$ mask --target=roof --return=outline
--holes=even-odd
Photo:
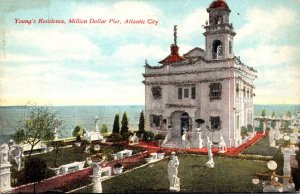
[[[183,60],[184,58],[179,55],[178,50],[179,52],[179,48],[176,44],[172,44],[171,47],[171,54],[168,56],[163,60],[159,62],[159,63],[163,64],[168,63],[178,62]]]
[[[225,1],[223,0],[216,0],[212,2],[209,7],[208,10],[212,10],[218,8],[224,9],[230,11],[229,7]]]

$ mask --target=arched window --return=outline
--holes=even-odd
[[[212,45],[212,55],[213,59],[217,59],[221,57],[223,54],[223,49],[222,42],[219,40],[215,40]]]

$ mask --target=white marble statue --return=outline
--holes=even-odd
[[[6,192],[11,193],[9,192],[11,189],[11,174],[10,169],[12,165],[10,163],[8,159],[9,150],[9,146],[6,144],[2,144],[0,147],[0,193],[4,193]]]
[[[98,116],[96,116],[95,119],[95,128],[97,132],[99,130],[99,126],[100,120]]]
[[[163,142],[162,145],[164,145],[170,140],[171,136],[171,132],[172,128],[170,127],[168,127],[167,133]]]
[[[0,165],[3,164],[10,164],[8,158],[9,154],[8,156],[9,150],[9,146],[6,144],[2,144],[0,147]]]
[[[227,147],[223,137],[221,134],[220,137],[219,146],[218,144],[219,148],[219,151],[217,152],[221,153],[225,153],[227,151]]]
[[[270,145],[268,146],[272,147],[276,147],[275,139],[275,135],[276,131],[271,127],[270,126],[269,135],[269,143]]]
[[[181,136],[183,147],[186,148],[187,148],[187,143],[188,145],[187,138],[187,133],[185,129],[183,132],[182,138]]]
[[[10,161],[13,159],[17,165],[18,167],[18,171],[22,170],[21,169],[21,166],[23,154],[23,148],[21,146],[15,145],[14,141],[11,138],[9,141],[9,155]]]
[[[133,135],[129,137],[129,144],[131,145],[138,144],[139,143],[139,139],[136,135],[136,133],[133,134]]]
[[[175,156],[175,152],[172,152],[170,158],[170,160],[168,164],[168,177],[170,184],[169,190],[172,191],[180,191],[180,179],[178,177],[178,171],[179,161],[176,155]]]
[[[210,140],[208,136],[207,137],[207,141],[206,145],[208,153],[208,157],[209,159],[207,163],[205,165],[209,168],[214,168],[214,164],[212,150],[212,146],[213,144]]]

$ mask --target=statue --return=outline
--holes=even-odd
[[[133,134],[133,135],[129,137],[129,144],[131,145],[138,144],[139,143],[139,139],[136,135],[136,133]]]
[[[220,136],[219,147],[219,153],[225,153],[227,150],[226,144],[222,135]]]
[[[99,124],[100,120],[98,116],[96,116],[95,119],[95,128],[98,132],[99,128]]]
[[[212,146],[213,144],[210,140],[208,136],[207,137],[207,141],[206,145],[208,153],[208,157],[209,159],[207,163],[205,165],[209,168],[214,168],[214,164],[212,150]]]
[[[217,47],[217,57],[223,56],[222,55],[223,51],[222,50],[222,44],[219,44]]]
[[[269,141],[270,147],[276,147],[275,140],[275,133],[276,133],[274,129],[271,127],[270,126],[269,135]]]
[[[9,156],[10,160],[13,159],[14,159],[14,160],[18,167],[18,171],[22,170],[21,169],[21,166],[23,154],[23,148],[21,146],[15,145],[12,139],[10,140],[9,141]]]
[[[56,119],[58,118],[54,118],[54,128],[55,126],[54,133],[54,140],[57,140],[58,138],[58,133],[57,135],[58,127],[60,124],[58,120]]]
[[[10,164],[8,160],[8,158],[9,146],[6,144],[2,144],[0,147],[0,165],[3,164]]]
[[[162,144],[163,145],[164,145],[169,141],[171,137],[171,132],[172,128],[170,125],[168,128],[167,134]]]
[[[172,191],[180,191],[180,179],[178,177],[178,171],[179,161],[176,155],[175,156],[175,152],[172,152],[170,158],[170,160],[168,164],[168,176],[170,184],[169,190]]]

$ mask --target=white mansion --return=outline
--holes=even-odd
[[[198,122],[200,118],[206,122],[201,126],[202,138],[209,136],[213,142],[218,142],[221,133],[228,147],[235,147],[241,144],[241,127],[250,124],[253,126],[254,104],[253,106],[254,87],[253,82],[256,77],[256,70],[243,64],[238,57],[234,56],[234,48],[233,50],[235,32],[232,25],[229,21],[229,15],[231,11],[226,2],[219,0],[214,0],[206,11],[209,13],[209,20],[204,27],[206,31],[204,33],[206,45],[204,50],[197,47],[182,56],[179,55],[179,48],[177,44],[176,25],[174,28],[174,44],[171,45],[171,54],[161,61],[159,66],[150,66],[146,61],[144,77],[145,91],[145,104],[146,128],[153,130],[154,132],[161,131],[171,130],[171,139],[180,139],[184,129],[194,133],[199,124]]]

